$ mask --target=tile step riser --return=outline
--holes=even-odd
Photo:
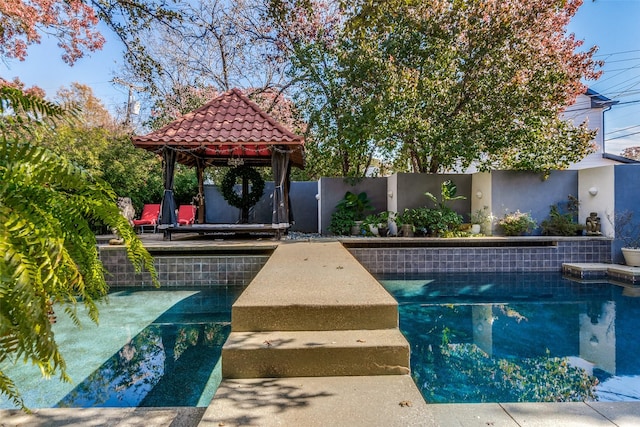
[[[346,348],[334,347],[295,348],[277,349],[273,348],[255,349],[243,349],[235,348],[222,350],[222,372],[224,378],[271,378],[294,377],[339,376],[403,375],[410,374],[409,353],[408,346],[378,346],[358,348],[350,347]]]

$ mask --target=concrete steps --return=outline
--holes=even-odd
[[[381,329],[397,328],[398,322],[397,303],[393,301],[386,304],[368,304],[364,305],[348,304],[321,305],[317,304],[277,305],[251,306],[252,307],[234,306],[232,313],[232,323],[234,331],[324,331],[328,330]]]
[[[222,349],[222,370],[224,378],[272,378],[291,377],[395,375],[409,373],[409,346],[403,335],[396,329],[374,330],[265,332],[233,332]]]
[[[398,329],[397,302],[355,259],[339,242],[315,243],[297,242],[279,245],[269,260],[232,307],[232,332],[222,350],[223,378],[251,378],[400,375],[409,373],[409,344]]]

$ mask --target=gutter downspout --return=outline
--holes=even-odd
[[[605,115],[604,113],[608,111],[612,108],[612,105],[610,105],[602,111],[602,133],[603,137],[602,152],[602,157],[605,158],[606,153],[605,142],[606,144],[605,133]]]

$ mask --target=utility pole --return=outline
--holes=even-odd
[[[128,87],[128,96],[126,114],[125,125],[129,127],[131,126],[131,115],[134,114],[134,104],[133,90],[139,91],[144,91],[144,87],[138,86],[119,78],[113,78],[112,82]]]

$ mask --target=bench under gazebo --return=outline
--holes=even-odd
[[[291,167],[304,168],[304,138],[291,132],[265,112],[238,89],[232,89],[162,128],[146,135],[131,137],[135,146],[162,155],[164,189],[159,227],[168,239],[175,232],[208,233],[237,233],[266,232],[274,233],[278,237],[291,226],[291,213],[289,196]],[[232,167],[228,174],[234,183],[236,178],[242,178],[242,194],[237,194],[229,188],[220,190],[228,193],[225,198],[241,210],[240,222],[233,224],[205,224],[204,169],[211,167]],[[197,169],[198,193],[196,197],[198,223],[190,226],[177,226],[176,205],[173,194],[173,176],[176,162]],[[252,224],[248,222],[249,204],[257,202],[256,186],[249,187],[249,180],[255,185],[256,171],[252,168],[272,166],[274,183],[272,223],[268,224]]]

